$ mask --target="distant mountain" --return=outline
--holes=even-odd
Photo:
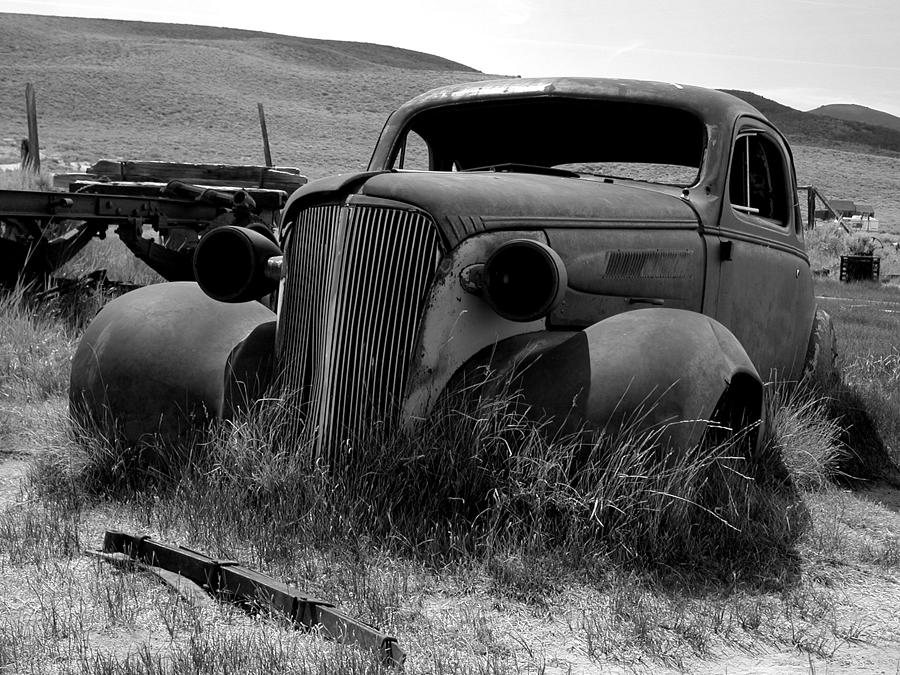
[[[867,120],[853,120],[840,118],[815,112],[803,112],[776,102],[751,92],[732,90],[723,90],[748,102],[759,110],[778,127],[792,143],[831,148],[845,149],[880,154],[900,154],[900,128],[878,125]],[[900,119],[892,116],[860,106],[851,106],[890,117],[900,125]]]
[[[872,125],[883,126],[900,131],[900,117],[864,106],[853,104],[831,104],[818,107],[809,113],[823,115],[847,121],[860,122]]]

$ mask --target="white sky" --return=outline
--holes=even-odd
[[[804,111],[825,103],[856,103],[900,115],[900,0],[617,0],[296,0],[292,3],[269,0],[0,0],[0,12],[96,17],[226,26],[308,37],[374,42],[437,54],[488,73],[525,76],[556,75],[606,76],[670,81],[721,88],[750,90]]]

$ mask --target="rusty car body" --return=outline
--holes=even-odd
[[[679,445],[697,443],[710,426],[732,428],[761,421],[764,381],[795,380],[827,359],[817,347],[827,316],[817,315],[799,210],[791,151],[783,136],[752,106],[728,94],[690,86],[621,80],[563,78],[498,80],[446,87],[427,92],[398,108],[387,120],[365,172],[315,180],[294,192],[283,211],[276,240],[240,227],[218,228],[201,239],[194,261],[196,283],[160,284],[126,294],[103,309],[85,334],[74,359],[71,383],[72,408],[94,418],[111,415],[131,440],[151,433],[176,434],[186,421],[231,416],[241,401],[254,400],[273,387],[297,409],[296,436],[314,434],[319,453],[360,435],[373,421],[395,418],[412,422],[427,415],[441,397],[483,366],[512,377],[530,409],[565,424],[605,429],[625,425],[658,431],[660,440]],[[277,314],[255,300],[277,290]]]

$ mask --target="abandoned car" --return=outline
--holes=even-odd
[[[784,138],[753,106],[722,92],[667,83],[575,78],[498,80],[439,88],[416,97],[389,116],[365,172],[315,180],[296,191],[286,204],[276,234],[229,225],[204,234],[193,261],[197,282],[164,283],[135,290],[109,303],[89,326],[73,360],[70,403],[78,413],[115,421],[128,438],[176,433],[188,423],[230,416],[241,404],[273,391],[297,406],[297,434],[315,434],[320,453],[361,433],[374,421],[395,418],[411,423],[426,416],[443,394],[478,369],[511,374],[528,407],[554,419],[601,428],[625,424],[660,430],[660,438],[682,445],[699,442],[710,422],[729,427],[760,422],[764,381],[797,380],[812,369],[830,367],[833,353],[828,315],[817,313],[797,198],[792,155]],[[277,292],[277,314],[258,300]]]

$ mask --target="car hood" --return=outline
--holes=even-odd
[[[433,217],[452,245],[474,233],[496,229],[545,229],[555,227],[629,226],[668,226],[697,227],[699,222],[695,211],[685,199],[646,187],[623,183],[610,183],[599,180],[525,173],[489,172],[382,172],[332,178],[315,181],[301,188],[290,201],[313,201],[332,200],[326,193],[338,193],[341,199],[358,195],[402,202],[422,209]]]

